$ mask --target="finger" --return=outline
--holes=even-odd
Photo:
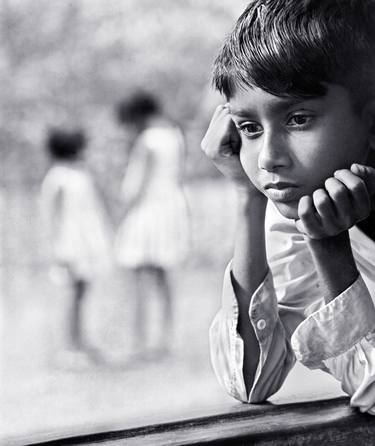
[[[223,106],[218,106],[207,130],[201,142],[201,148],[209,158],[214,159],[220,156],[231,156],[233,153],[233,148],[232,143],[239,144],[236,139],[236,135],[238,132],[234,125],[230,115],[228,111],[224,111]],[[232,132],[235,135],[231,135]]]
[[[358,176],[364,180],[368,189],[370,195],[371,195],[375,194],[375,169],[369,166],[365,166],[360,164],[352,164],[351,169],[352,173]]]
[[[314,207],[313,200],[311,196],[303,196],[300,200],[298,206],[298,215],[303,225],[299,224],[300,227],[304,227],[306,235],[311,238],[316,239],[322,238],[323,234],[322,228]]]
[[[216,107],[214,112],[212,116],[208,127],[208,131],[214,127],[219,118],[220,118],[229,114],[229,110],[227,104],[221,104]]]
[[[237,129],[234,123],[229,114],[225,116],[220,117],[219,125],[224,129],[224,134],[219,144],[213,145],[214,149],[214,153],[211,154],[211,158],[216,158],[220,157],[229,158],[239,154],[241,146],[241,138]]]
[[[351,201],[352,207],[351,211],[356,217],[357,221],[363,219],[367,217],[370,211],[370,199],[368,191],[364,180],[347,169],[343,169],[335,172],[334,177],[340,181],[346,187],[349,192],[349,197]]]
[[[336,224],[336,216],[335,209],[333,203],[325,189],[317,189],[312,196],[314,206],[320,219],[320,223],[322,227],[327,235],[336,235],[339,229]]]
[[[229,104],[221,104],[217,106],[214,112],[211,120],[213,120],[223,113],[229,112]]]
[[[353,215],[352,209],[352,205],[348,190],[344,184],[340,181],[333,177],[329,177],[325,182],[325,188],[329,196],[333,203],[336,215],[336,220],[341,228],[346,228],[352,225]]]
[[[300,233],[305,234],[307,233],[305,232],[307,232],[305,227],[303,223],[300,219],[296,220],[295,221],[296,227]]]

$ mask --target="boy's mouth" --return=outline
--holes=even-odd
[[[269,183],[264,186],[265,193],[272,201],[279,202],[288,202],[296,200],[299,194],[298,188],[295,184],[283,182],[278,182],[274,183]]]

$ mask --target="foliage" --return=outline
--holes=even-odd
[[[235,6],[224,0],[80,0],[0,0],[1,33],[0,52],[0,68],[2,116],[0,127],[0,147],[3,166],[2,184],[39,182],[46,168],[43,145],[46,128],[52,125],[80,125],[87,129],[92,143],[92,166],[100,173],[106,172],[109,178],[116,177],[116,172],[122,170],[126,153],[123,138],[114,119],[113,106],[120,98],[138,86],[146,87],[159,95],[170,115],[182,124],[190,144],[192,163],[199,167],[202,163],[198,151],[198,142],[207,119],[206,110],[212,100],[209,91],[209,74],[214,55],[237,14],[244,7],[245,1],[238,1]]]

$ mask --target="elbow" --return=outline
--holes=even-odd
[[[354,392],[351,397],[350,402],[350,406],[356,408],[363,413],[367,413],[371,415],[375,415],[375,382],[371,382],[369,385],[361,387]]]

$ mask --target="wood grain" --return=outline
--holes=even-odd
[[[375,418],[367,414],[362,414],[349,406],[349,398],[340,398],[331,400],[295,404],[277,405],[266,404],[262,405],[240,405],[238,410],[219,415],[186,420],[173,423],[168,423],[110,432],[102,432],[85,436],[51,440],[40,443],[28,443],[31,444],[42,444],[46,446],[65,445],[127,445],[157,446],[162,445],[263,445],[271,446],[280,445],[352,445],[371,446],[375,444]]]

